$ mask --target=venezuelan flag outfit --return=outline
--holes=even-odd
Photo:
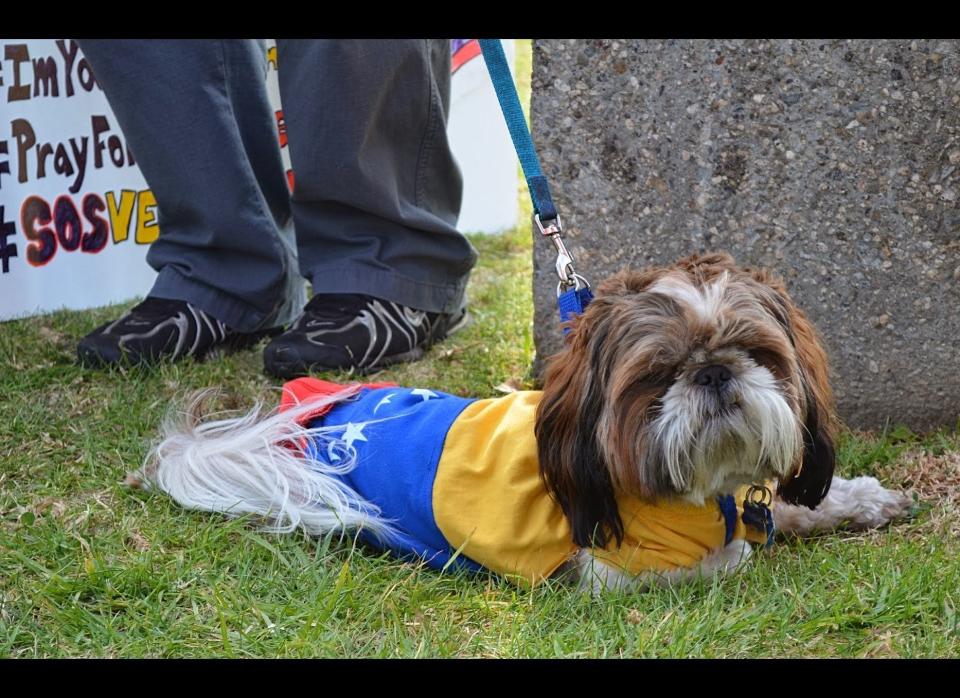
[[[528,390],[493,399],[467,399],[432,390],[403,388],[390,384],[372,384],[361,387],[354,397],[308,414],[303,420],[309,427],[342,427],[342,433],[332,432],[357,451],[355,469],[339,477],[362,497],[377,505],[399,532],[382,542],[367,536],[366,541],[406,558],[419,558],[438,569],[447,565],[479,571],[484,569],[533,585],[548,577],[578,549],[561,508],[547,493],[539,474],[534,428],[535,411],[542,393]],[[679,501],[649,503],[626,495],[617,497],[625,532],[622,546],[592,551],[597,557],[632,574],[695,566],[705,555],[735,538],[765,543],[766,533],[743,524],[741,508],[724,513],[716,502],[698,506]],[[344,390],[344,386],[311,378],[300,378],[284,385],[281,410]],[[336,465],[341,453],[313,442],[306,448],[308,457]]]

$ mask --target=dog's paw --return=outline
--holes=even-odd
[[[918,507],[913,495],[909,492],[885,489],[883,499],[883,503],[880,508],[877,526],[882,526],[897,520],[913,518],[918,511]]]
[[[849,489],[847,494],[849,510],[846,527],[855,530],[863,530],[879,528],[899,519],[911,517],[915,512],[913,496],[906,492],[884,488],[876,478],[865,476],[854,478],[845,484]]]

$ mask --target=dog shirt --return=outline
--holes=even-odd
[[[521,583],[535,584],[547,578],[578,550],[560,505],[549,495],[540,476],[534,429],[535,412],[542,393],[525,390],[494,399],[469,399],[425,389],[411,389],[383,383],[360,386],[352,397],[306,415],[301,422],[310,427],[336,427],[331,433],[356,450],[356,466],[339,477],[363,498],[377,505],[397,531],[380,540],[360,532],[366,542],[406,558],[418,558],[438,569],[448,566],[480,571],[486,569]],[[621,494],[617,498],[625,533],[622,545],[591,551],[600,559],[632,574],[691,567],[732,538],[764,543],[767,534],[743,524],[739,504],[734,524],[715,501],[699,506],[676,500],[652,503]],[[346,386],[310,378],[301,378],[284,384],[281,410],[344,390]],[[305,449],[307,457],[336,465],[342,452],[312,440]]]

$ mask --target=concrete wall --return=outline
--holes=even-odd
[[[581,272],[594,283],[619,268],[669,262],[696,250],[727,249],[742,263],[769,267],[785,278],[793,296],[822,331],[831,357],[840,414],[853,427],[875,428],[901,422],[919,430],[958,422],[960,397],[960,42],[919,40],[547,41],[534,43],[532,119],[535,138],[568,232],[566,239]],[[541,357],[561,346],[553,304],[555,277],[551,247],[539,240],[535,247],[536,344]]]

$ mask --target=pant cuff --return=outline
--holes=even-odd
[[[368,268],[335,268],[315,270],[312,274],[313,294],[332,293],[347,293],[364,294],[391,301],[413,308],[433,313],[455,313],[464,305],[466,288],[470,273],[455,282],[444,284],[435,284],[412,279],[396,273]]]
[[[226,324],[229,328],[242,333],[252,332],[264,328],[264,321],[268,319],[268,315],[244,302],[219,290],[185,277],[174,268],[167,266],[161,270],[149,294],[151,296],[188,302]]]

